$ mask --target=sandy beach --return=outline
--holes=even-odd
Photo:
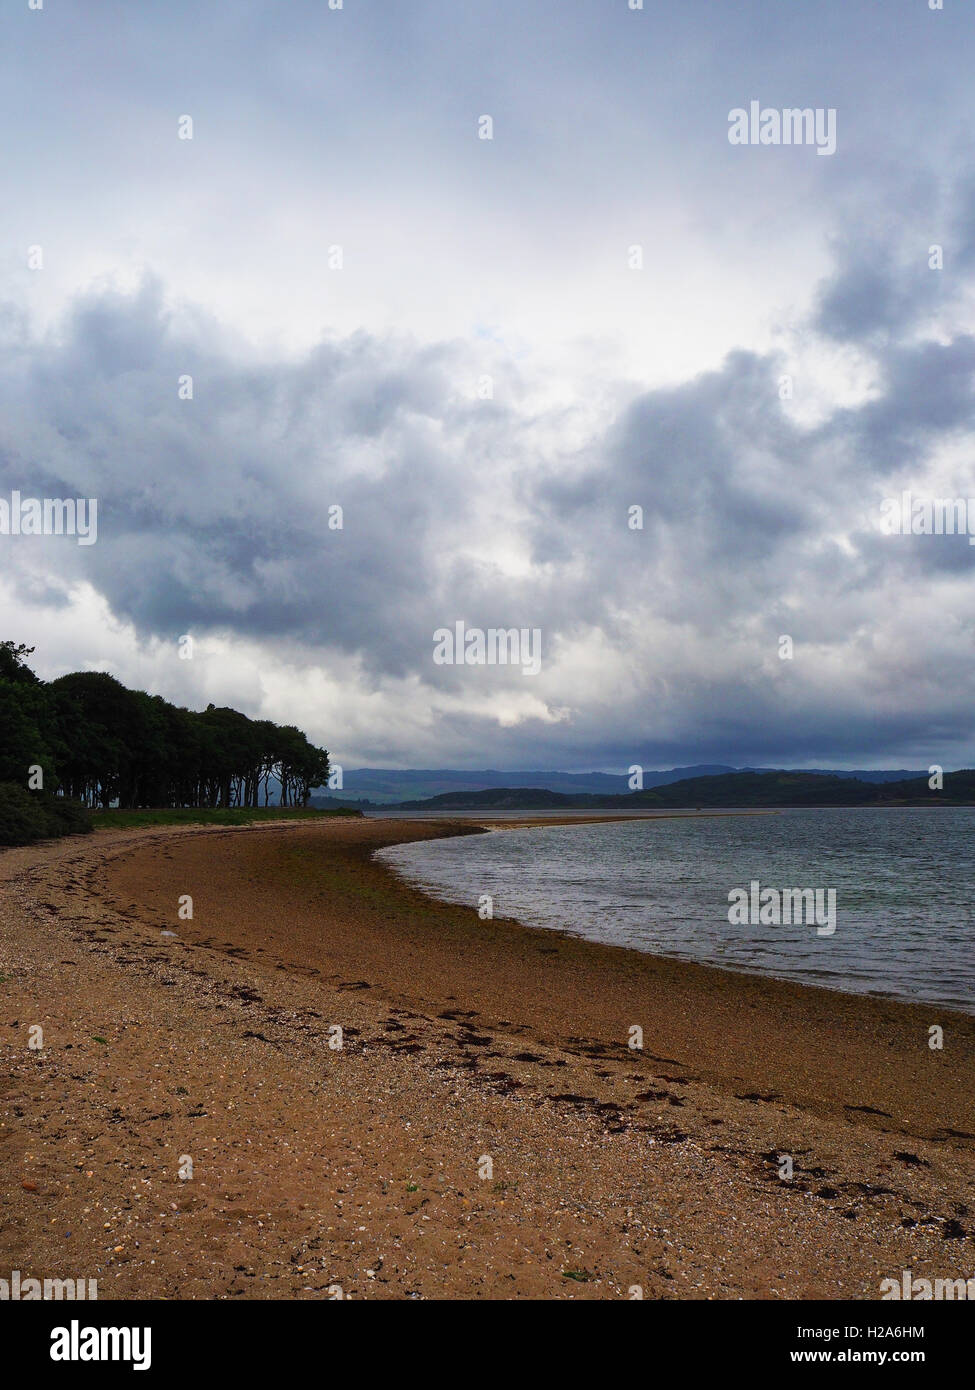
[[[470,823],[343,819],[239,828],[113,830],[0,854],[0,1156],[4,1174],[0,1274],[97,1278],[100,1298],[612,1298],[878,1299],[884,1278],[975,1276],[975,1019],[949,1010],[847,995],[641,955],[431,901],[370,857],[381,845],[477,831]],[[933,1024],[944,1028],[943,1051],[927,1046]],[[192,897],[193,920],[178,918],[180,896]],[[632,1025],[643,1028],[643,1050],[627,1047]],[[43,1048],[28,1047],[35,1025],[43,1028]]]

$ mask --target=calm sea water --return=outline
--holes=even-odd
[[[975,869],[969,859],[975,831],[975,809],[855,809],[788,810],[767,815],[699,817],[493,831],[483,835],[397,846],[379,856],[435,896],[476,907],[480,894],[492,894],[495,915],[644,951],[852,991],[936,1002],[975,1013]],[[836,928],[833,936],[819,935],[814,925],[732,925],[728,919],[730,889],[747,888],[753,879],[764,887],[836,890]]]

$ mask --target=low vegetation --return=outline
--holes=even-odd
[[[112,810],[96,812],[88,817],[91,826],[97,829],[108,828],[135,828],[150,826],[211,824],[231,826],[279,820],[312,819],[334,816],[361,816],[362,812],[354,808],[331,809],[271,806],[254,808],[241,807],[221,808],[171,808],[131,810]]]

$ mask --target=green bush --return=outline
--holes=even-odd
[[[79,803],[38,793],[31,793],[17,783],[0,782],[0,845],[8,846],[29,844],[42,839],[77,833],[88,833],[92,828],[89,815]]]
[[[47,814],[50,827],[49,834],[58,835],[91,833],[93,826],[89,811],[79,802],[68,798],[46,798],[42,804]]]
[[[0,783],[0,845],[16,845],[30,843],[47,835],[47,820],[40,800],[31,796],[23,787],[12,783]]]

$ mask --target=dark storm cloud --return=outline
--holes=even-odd
[[[823,287],[815,325],[821,332],[842,341],[858,342],[877,334],[888,334],[901,328],[915,317],[924,302],[919,275],[914,275],[906,285],[887,258],[888,254],[883,248],[873,247],[848,264]]]
[[[8,376],[18,387],[6,400],[4,485],[47,495],[93,495],[100,500],[100,540],[89,559],[61,552],[61,562],[74,564],[140,631],[168,637],[183,631],[227,628],[252,636],[285,636],[360,653],[372,669],[399,673],[414,663],[432,628],[425,614],[444,584],[437,530],[457,535],[472,526],[466,469],[476,470],[505,418],[494,405],[479,410],[461,394],[472,378],[459,350],[377,341],[363,334],[338,344],[324,344],[293,365],[238,362],[214,350],[215,329],[180,321],[163,306],[160,286],[150,281],[133,294],[90,295],[74,310],[58,345],[26,342],[8,348]],[[193,400],[179,399],[178,381],[192,375]],[[343,529],[330,529],[330,506],[343,508]]]
[[[948,343],[926,341],[890,344],[882,355],[880,389],[876,398],[852,410],[837,411],[825,433],[843,447],[852,447],[863,470],[872,469],[881,476],[921,462],[935,445],[969,433],[973,424],[973,381],[975,377],[975,336],[960,334]]]
[[[91,293],[76,305],[57,341],[36,342],[6,314],[3,485],[52,494],[94,495],[100,499],[99,544],[84,553],[63,545],[48,561],[90,581],[142,636],[221,631],[260,641],[287,641],[327,664],[329,652],[358,658],[368,678],[417,676],[423,686],[464,697],[506,684],[523,692],[521,672],[475,673],[430,662],[432,631],[444,623],[541,627],[551,666],[543,698],[570,711],[569,721],[506,731],[506,747],[549,759],[678,760],[690,745],[698,756],[762,758],[860,752],[919,740],[932,717],[955,738],[965,732],[952,678],[932,690],[901,655],[863,646],[864,625],[889,626],[891,585],[945,572],[970,580],[975,550],[879,535],[873,522],[889,476],[971,429],[975,341],[964,333],[945,343],[888,337],[879,353],[878,387],[867,399],[803,426],[781,401],[782,357],[740,350],[690,383],[633,394],[617,420],[579,447],[537,458],[531,442],[540,417],[473,398],[474,367],[459,343],[430,347],[362,335],[323,344],[292,362],[260,361],[204,317],[167,307],[160,284],[149,280],[132,293]],[[843,654],[830,678],[830,697],[767,667],[780,634]],[[596,633],[639,675],[632,691],[599,692],[598,655],[588,657],[590,686],[571,667],[560,685],[559,658]],[[876,305],[874,285],[858,319],[844,266],[819,303],[844,303],[849,335],[866,339],[878,323],[905,325],[904,292],[893,286],[894,307]],[[445,737],[484,748],[498,732],[494,717],[461,707],[442,716]],[[863,706],[880,672],[924,703],[878,717]],[[522,544],[532,560],[527,575],[494,562],[492,540]],[[647,699],[667,710],[671,733],[641,733]],[[657,633],[649,654],[634,635],[649,623]],[[193,400],[179,400],[177,382],[193,376]],[[642,532],[626,524],[633,505],[644,508]],[[327,526],[332,504],[343,507],[343,530]],[[915,612],[912,638],[929,641]]]

